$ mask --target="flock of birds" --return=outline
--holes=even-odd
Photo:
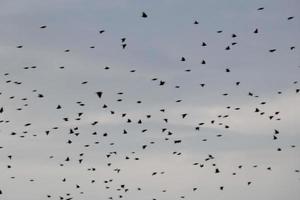
[[[156,145],[168,146],[171,155],[184,159],[184,149],[185,137],[180,137],[178,131],[168,127],[170,120],[165,113],[172,111],[167,105],[157,109],[157,114],[147,113],[142,117],[137,118],[128,113],[113,107],[111,102],[106,102],[104,98],[112,94],[101,89],[93,92],[93,97],[101,106],[101,110],[94,108],[102,112],[121,117],[116,121],[125,126],[120,131],[123,136],[114,136],[109,132],[102,132],[103,126],[101,121],[96,118],[88,122],[91,131],[83,131],[80,121],[90,114],[81,110],[88,106],[85,100],[75,101],[77,108],[75,117],[64,114],[64,106],[61,102],[55,106],[54,110],[61,117],[61,121],[49,128],[38,133],[32,133],[29,131],[39,124],[34,121],[24,123],[21,131],[14,131],[15,127],[9,125],[14,122],[13,118],[7,118],[11,108],[20,112],[24,112],[35,105],[30,103],[31,95],[21,97],[23,106],[14,107],[9,103],[20,96],[8,96],[9,87],[1,87],[0,96],[1,101],[8,99],[6,105],[0,104],[0,130],[10,126],[9,131],[1,131],[0,137],[5,134],[13,141],[18,141],[17,145],[21,146],[23,141],[19,141],[17,137],[24,138],[42,138],[46,140],[62,134],[67,138],[62,141],[67,150],[71,144],[75,146],[73,150],[76,151],[77,156],[66,156],[62,160],[55,155],[49,155],[47,159],[59,167],[83,166],[77,170],[86,170],[91,173],[90,184],[100,183],[104,189],[110,192],[108,199],[126,199],[128,193],[143,192],[144,188],[137,183],[133,184],[123,183],[116,187],[110,186],[118,180],[118,175],[123,173],[123,165],[114,164],[121,160],[137,162],[143,162],[147,155],[147,151],[158,148]],[[224,109],[228,111],[220,113],[211,119],[207,119],[191,126],[194,136],[200,145],[209,139],[198,136],[209,127],[215,127],[220,131],[216,135],[217,139],[226,137],[226,131],[231,129],[229,111],[238,112],[245,108],[228,104]],[[229,173],[233,176],[237,176],[244,167],[243,163],[237,166],[235,171],[229,172],[222,170],[218,165],[218,155],[210,152],[203,160],[192,162],[187,164],[199,169],[206,168],[211,170],[213,175],[217,176],[223,173]],[[281,110],[270,112],[265,111],[264,107],[269,101],[263,99],[254,91],[248,91],[244,94],[249,98],[256,98],[259,102],[256,107],[251,108],[260,120],[282,121]],[[103,153],[103,159],[111,177],[103,180],[95,178],[97,173],[101,173],[96,166],[91,166],[87,155],[98,146],[109,146],[109,151],[99,153],[100,157]],[[43,194],[46,199],[54,199],[67,200],[78,199],[75,194],[85,195],[85,191],[80,182],[73,183],[67,177],[57,177],[61,184],[70,183],[74,188],[64,194],[49,193]],[[143,144],[137,144],[129,141],[129,145],[137,150],[132,152],[126,152],[126,150],[118,150],[118,145],[129,135],[133,132],[129,127],[133,124],[140,137],[144,138]],[[171,86],[168,81],[159,77],[152,77],[149,81],[158,89],[165,86],[175,88],[175,93],[180,93],[182,88],[180,84]],[[1,78],[1,84],[14,84],[22,90],[23,81],[12,78],[15,72],[3,72]],[[6,164],[6,169],[0,173],[15,170],[14,162],[19,156],[13,153],[5,155],[7,159],[2,159],[0,165]],[[151,128],[145,124],[154,118],[159,122],[156,128],[160,129],[160,136],[151,138]],[[144,179],[146,182],[155,176],[162,176],[168,173],[168,169],[159,170],[154,168]],[[32,92],[38,100],[47,99],[47,91],[41,92],[32,87]],[[270,142],[280,139],[281,132],[278,128],[274,127],[270,138]],[[78,148],[78,139],[83,135],[92,139],[92,143],[87,143]],[[9,199],[9,195],[6,190],[6,184],[0,185],[0,199]],[[183,112],[178,115],[179,123],[184,120],[190,120],[191,114],[187,112]],[[294,93],[295,96],[300,95],[300,88],[297,80],[292,80]],[[126,37],[121,37],[120,42],[120,48],[124,50],[128,49],[128,42]],[[127,91],[120,91],[116,93],[118,97],[116,102],[120,104],[124,99]],[[140,16],[147,24],[147,20],[151,20],[151,15],[145,12],[141,12]],[[0,156],[7,149],[13,149],[0,141]],[[231,41],[230,45],[224,47],[224,51],[229,51],[239,43]],[[39,70],[40,66],[23,66],[23,70]],[[190,193],[201,192],[201,185],[190,188]],[[22,177],[31,182],[40,182],[39,177]],[[245,185],[250,187],[255,184],[255,180],[245,180]],[[97,33],[100,38],[108,34],[104,28]],[[244,83],[241,79],[234,82],[234,87],[239,87]],[[215,188],[220,191],[226,190],[226,185],[220,184]],[[188,199],[189,192],[173,199]],[[22,51],[26,51],[26,45],[19,44],[15,46]],[[179,56],[178,61],[183,63],[187,61],[187,56]],[[79,87],[83,85],[89,85],[89,80],[80,80]],[[191,19],[191,26],[199,26],[199,21]],[[38,27],[44,31],[52,28],[45,25]],[[220,98],[226,98],[230,93],[225,92],[220,94]],[[205,40],[199,44],[204,48],[209,45]],[[228,67],[224,69],[224,73],[231,73],[232,69]],[[206,88],[208,83],[200,83],[199,88]],[[65,123],[73,122],[66,132]],[[260,30],[256,27],[252,34],[260,34]],[[175,103],[182,104],[185,99],[177,99]],[[10,179],[17,181],[20,177],[12,175]],[[235,33],[230,35],[232,39],[237,38],[239,34]],[[276,48],[268,50],[270,54],[277,52]],[[104,72],[111,70],[110,66],[104,66]],[[137,100],[136,104],[143,106],[143,100]],[[287,22],[294,20],[294,16],[288,16]],[[152,200],[162,199],[158,193]],[[263,12],[264,7],[259,7],[256,12]],[[204,59],[200,63],[205,66],[208,60]],[[168,193],[168,189],[162,188],[161,193]],[[297,148],[296,144],[289,144],[290,148]],[[279,144],[275,151],[283,151]],[[260,164],[253,164],[252,168],[259,168]],[[272,166],[267,166],[265,170],[272,171]],[[296,47],[290,45],[290,51],[294,51]],[[71,53],[71,49],[65,49],[64,53]],[[299,169],[295,168],[293,173],[299,173]],[[223,30],[218,30],[216,34],[222,34]],[[60,66],[59,70],[65,70],[65,66]],[[135,73],[136,69],[132,69],[129,73]],[[281,95],[283,91],[277,91],[277,95]],[[191,68],[184,71],[191,72]],[[90,46],[91,50],[97,47]],[[43,117],[47,118],[47,113]]]

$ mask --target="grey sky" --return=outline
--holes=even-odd
[[[5,109],[0,115],[0,156],[0,200],[36,200],[47,199],[47,194],[52,195],[51,199],[67,198],[66,192],[74,199],[88,200],[114,198],[123,195],[123,199],[180,199],[184,195],[186,199],[251,199],[280,200],[285,198],[292,200],[299,199],[300,176],[295,170],[300,170],[299,146],[300,93],[295,93],[299,86],[300,60],[299,48],[300,42],[299,0],[228,0],[224,1],[210,0],[134,0],[53,0],[49,1],[31,0],[0,0],[0,107]],[[78,127],[79,137],[68,133],[73,127]],[[122,49],[120,40],[126,36],[126,49]],[[280,131],[277,140],[273,140],[274,128]],[[124,183],[129,191],[116,191]],[[78,164],[79,153],[84,153],[82,164]],[[214,155],[215,159],[205,162],[208,154]],[[102,99],[97,98],[96,91],[103,91]],[[119,152],[108,159],[106,155],[113,151]],[[192,164],[197,162],[205,165],[202,169]],[[80,120],[76,120],[78,112],[84,112]],[[198,131],[194,130],[201,122],[205,123]],[[148,18],[141,18],[142,11],[148,14]],[[166,173],[151,176],[154,171]],[[159,86],[160,79],[166,82],[164,86]],[[216,166],[222,173],[214,174]],[[77,101],[83,102],[86,106],[78,106]],[[173,144],[178,139],[182,140],[182,144]],[[257,107],[264,115],[254,112]],[[93,167],[97,168],[96,172],[87,171]],[[45,98],[37,98],[38,94],[43,94]],[[186,58],[185,62],[180,61],[182,55]],[[55,109],[58,104],[62,106],[61,110]],[[249,92],[260,97],[250,97]],[[182,113],[189,113],[183,120]],[[104,184],[111,177],[113,182]],[[129,117],[133,123],[125,123]],[[70,138],[73,144],[65,144]],[[208,43],[206,47],[201,46],[202,42]],[[120,173],[114,172],[116,168],[121,169]],[[46,29],[39,29],[43,25],[47,25]],[[97,126],[90,124],[98,120]],[[148,145],[146,149],[141,149],[144,144]],[[129,134],[122,134],[125,128]],[[225,72],[226,68],[230,68],[230,73]],[[14,81],[23,82],[18,86]],[[65,162],[66,157],[70,158],[70,162]],[[269,49],[277,49],[270,54]],[[122,113],[127,113],[126,117],[121,117]],[[162,132],[162,128],[167,128],[167,132]],[[167,136],[169,130],[174,135]],[[103,133],[108,133],[108,137],[103,137]],[[68,122],[64,121],[65,116],[69,118]],[[143,123],[137,125],[139,118]],[[62,183],[64,176],[68,181]],[[104,28],[104,34],[98,34]],[[44,135],[49,129],[50,135]],[[181,156],[172,153],[181,152]],[[80,189],[76,189],[76,184],[80,185]],[[225,186],[221,192],[219,186]],[[200,24],[193,24],[196,19]],[[257,28],[258,34],[252,33]],[[8,155],[14,156],[10,161]],[[91,179],[97,180],[93,185]],[[31,126],[23,127],[30,122]],[[286,19],[294,15],[292,20]],[[96,131],[99,135],[91,135]],[[105,103],[108,107],[102,108]],[[231,49],[226,51],[228,45]],[[269,120],[271,114],[274,118]],[[249,180],[252,184],[247,186]]]

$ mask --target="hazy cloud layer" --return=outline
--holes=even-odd
[[[1,0],[0,7],[0,105],[4,110],[0,115],[0,175],[0,199],[11,200],[36,200],[47,199],[47,194],[51,194],[51,199],[68,198],[67,193],[74,199],[119,199],[119,195],[123,195],[123,199],[181,199],[181,195],[188,199],[264,199],[268,200],[299,199],[299,174],[295,170],[300,170],[299,147],[300,92],[295,92],[299,89],[300,57],[300,20],[299,16],[300,2],[296,0],[248,1],[228,0],[224,1],[208,0],[155,0],[151,1],[131,0],[113,1],[53,0],[49,1],[31,0]],[[128,192],[116,190],[123,184],[127,185]],[[79,153],[84,153],[82,165],[78,163]],[[127,46],[122,50],[121,41],[124,36]],[[103,91],[102,99],[97,98],[96,91]],[[69,134],[77,126],[79,135]],[[281,131],[274,141],[274,129]],[[204,161],[210,153],[216,159]],[[119,152],[107,159],[107,154],[115,151]],[[142,11],[148,14],[148,18],[141,18]],[[221,174],[215,174],[215,167],[220,168]],[[182,140],[182,144],[174,144],[174,140]],[[110,179],[114,180],[106,185],[104,181]],[[160,80],[165,81],[165,85],[159,86]],[[188,113],[187,118],[182,118],[182,113]],[[192,163],[204,164],[203,168]],[[48,25],[44,30],[39,28],[43,25]],[[43,94],[45,98],[38,98],[38,94]],[[155,176],[150,176],[154,171],[159,173]],[[79,112],[84,114],[77,120]],[[61,111],[55,108],[61,104]],[[90,125],[97,120],[97,126]],[[179,61],[185,56],[186,62]],[[277,49],[272,54],[269,49]],[[72,140],[72,144],[67,144],[67,140]],[[121,169],[119,174],[113,169]],[[80,184],[80,189],[76,189],[76,184]],[[141,149],[147,143],[147,149]],[[88,171],[94,167],[97,171]],[[225,186],[221,192],[219,186]],[[286,20],[293,15],[293,20]],[[252,33],[257,28],[258,34]],[[231,50],[224,50],[229,45]],[[129,118],[133,123],[126,123]],[[90,180],[97,180],[93,185]],[[204,41],[208,46],[202,47]],[[261,112],[255,113],[257,107]],[[71,161],[65,162],[67,156]],[[265,9],[258,11],[259,6]],[[193,24],[195,20],[200,24]],[[252,184],[247,186],[249,180]]]

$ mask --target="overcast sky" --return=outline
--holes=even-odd
[[[119,195],[128,200],[149,199],[165,200],[182,199],[196,200],[201,199],[236,200],[240,199],[297,200],[300,196],[300,142],[300,92],[296,93],[300,87],[300,29],[300,0],[150,0],[0,0],[0,108],[4,108],[0,117],[0,200],[33,200],[49,199],[69,198],[84,200],[105,199],[112,197],[119,200]],[[118,190],[123,183],[129,192]],[[122,48],[121,38],[125,38],[126,49]],[[100,100],[95,93],[99,91],[104,92]],[[118,154],[106,158],[111,151]],[[279,131],[274,141],[274,129]],[[205,161],[209,154],[213,156],[211,160]],[[180,144],[174,144],[174,140],[181,140]],[[70,134],[71,129],[80,135]],[[106,185],[103,181],[114,179]],[[143,12],[147,14],[147,18],[142,17]],[[221,173],[214,173],[217,167]],[[160,86],[160,81],[165,81],[164,85]],[[84,159],[80,165],[78,159]],[[66,144],[69,139],[73,144]],[[137,123],[141,118],[142,124]],[[56,109],[59,104],[62,108]]]

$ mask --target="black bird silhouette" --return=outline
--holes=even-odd
[[[100,92],[96,92],[97,95],[100,99],[102,96],[103,92],[99,91]]]
[[[142,12],[142,16],[143,18],[147,18],[149,16],[144,12]]]

